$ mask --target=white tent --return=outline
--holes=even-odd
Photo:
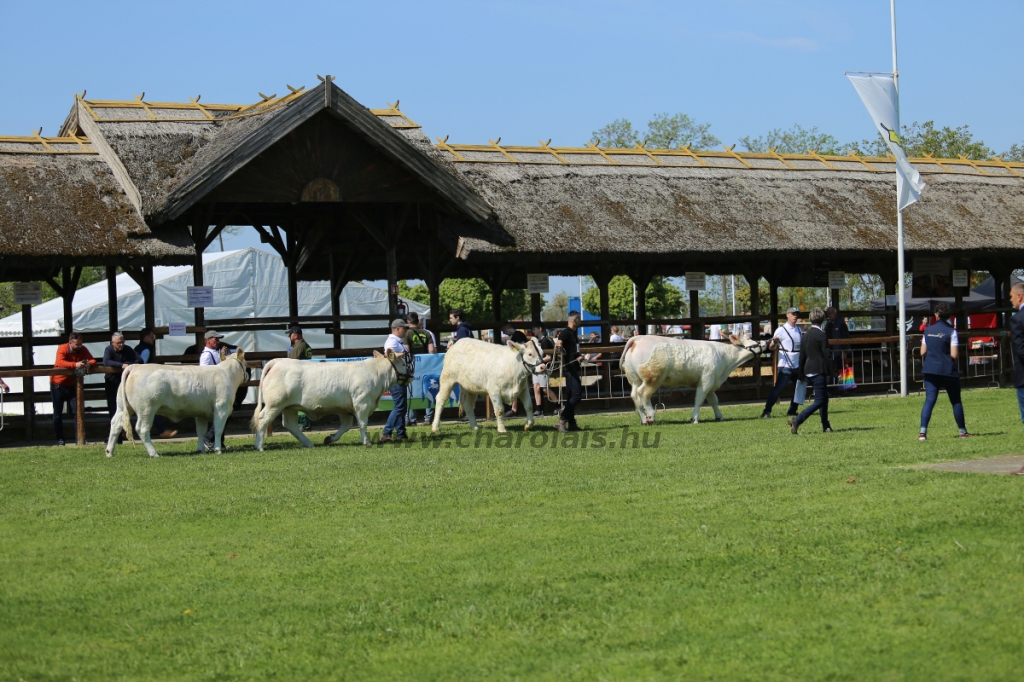
[[[214,287],[214,306],[205,307],[206,319],[284,317],[288,315],[287,271],[279,256],[250,248],[243,250],[204,254],[204,285]],[[194,311],[187,307],[186,288],[193,284],[191,266],[156,266],[154,270],[156,326],[166,326],[172,322],[194,323]],[[109,331],[108,292],[106,280],[76,291],[73,302],[75,330],[85,332]],[[354,282],[345,287],[340,298],[341,315],[387,315],[388,299],[385,291]],[[126,273],[116,277],[119,329],[137,331],[144,326],[143,294],[137,284]],[[225,340],[248,351],[278,351],[288,349],[290,343],[283,323],[279,331],[227,332]],[[315,282],[298,282],[299,316],[331,315],[328,282]],[[57,298],[33,307],[33,335],[56,336],[64,334],[63,299]],[[165,355],[182,354],[194,341],[194,334],[183,337],[166,337],[157,341],[157,353]],[[382,347],[386,335],[342,335],[343,348]],[[0,320],[0,336],[22,336],[21,312]],[[303,336],[314,349],[332,348],[334,337],[310,328]],[[57,346],[36,346],[33,359],[37,366],[53,366]],[[21,348],[0,348],[0,366],[21,365]],[[385,327],[383,321],[342,322],[342,328]],[[108,342],[86,344],[99,361]],[[428,306],[408,301],[409,310],[428,316]],[[48,378],[36,378],[35,391],[48,393]],[[4,406],[8,413],[21,413],[21,402]],[[21,390],[21,380],[9,379],[12,392]],[[101,376],[87,378],[89,384],[102,382]],[[49,407],[39,404],[36,412],[49,413]]]

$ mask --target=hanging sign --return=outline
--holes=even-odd
[[[169,331],[167,336],[186,336],[186,322],[170,322],[168,326]]]
[[[706,290],[706,273],[702,272],[685,272],[685,281],[687,290],[692,291],[702,291]]]
[[[846,287],[846,273],[843,271],[828,271],[829,289],[842,289]]]
[[[954,269],[952,272],[953,287],[967,288],[969,285],[969,270],[962,270]]]
[[[14,303],[17,305],[34,305],[42,303],[42,282],[19,282],[14,284]]]
[[[212,306],[214,302],[213,295],[213,287],[204,287],[187,287],[187,307],[191,308]]]
[[[887,294],[885,296],[885,303],[886,307],[894,307],[898,306],[898,295],[894,294],[891,295]]]
[[[399,286],[396,282],[395,284],[391,284],[389,287],[389,291],[390,295],[398,296],[399,294]]]
[[[542,294],[549,293],[549,274],[527,274],[528,292],[531,294]]]

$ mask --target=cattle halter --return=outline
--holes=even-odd
[[[532,375],[543,374],[550,374],[551,370],[550,366],[546,367],[544,371],[538,373],[535,369],[539,366],[545,364],[543,359],[544,355],[543,350],[540,346],[536,338],[531,338],[530,342],[538,353],[540,361],[532,365],[525,360],[521,351],[518,353],[520,361],[529,371]]]
[[[395,372],[396,376],[396,384],[402,386],[406,386],[411,383],[414,375],[412,372],[401,373],[391,357],[385,355]],[[408,369],[408,364],[406,364],[406,369]]]

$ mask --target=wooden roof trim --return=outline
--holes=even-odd
[[[0,154],[35,154],[58,155],[95,155],[99,152],[94,148],[86,147],[92,142],[88,139],[73,135],[54,137],[42,137],[36,130],[33,136],[0,136],[0,144],[15,144],[38,145],[40,149],[0,149]],[[70,145],[76,144],[78,149],[70,150],[53,148],[53,145]]]
[[[90,116],[82,115],[88,112],[88,105],[80,97],[75,104],[79,107],[78,118],[79,126],[85,134],[100,157],[104,160],[129,200],[141,217],[142,213],[142,202],[140,193],[120,159],[103,137],[99,124]]]

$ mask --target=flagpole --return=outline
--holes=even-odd
[[[904,234],[902,212],[899,206],[899,194],[897,191],[897,243],[898,289],[898,317],[900,352],[900,397],[908,397],[907,336],[905,293],[905,273]],[[893,72],[893,77],[896,95],[897,134],[902,134],[902,130],[899,124],[899,99],[897,53],[895,0],[890,1]]]

